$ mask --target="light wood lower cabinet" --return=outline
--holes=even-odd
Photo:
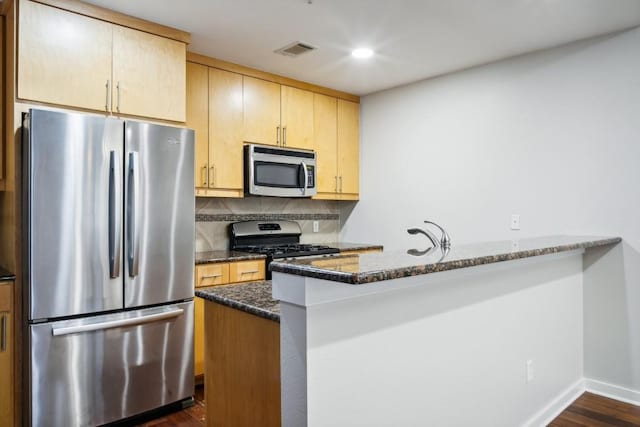
[[[13,282],[0,282],[0,424],[8,426],[13,425],[14,416],[13,407],[14,398],[13,393],[14,389],[13,384],[13,320],[12,309],[13,301],[12,297],[13,287]]]
[[[181,42],[125,27],[28,0],[22,0],[19,4],[18,67],[18,99],[34,101],[97,111],[109,112],[181,122],[185,122],[185,78],[186,44]]]
[[[195,288],[228,284],[261,280],[265,280],[265,261],[261,259],[259,260],[241,261],[226,263],[220,263],[200,264],[195,267]],[[196,381],[200,381],[205,372],[205,339],[204,316],[204,300],[196,296],[194,304],[194,373],[196,377]]]
[[[209,347],[206,356],[205,396],[207,426],[252,426],[277,427],[281,426],[280,349],[280,323],[211,302],[205,301],[206,340],[216,344]]]

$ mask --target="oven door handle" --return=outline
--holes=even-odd
[[[303,195],[306,195],[306,191],[308,184],[308,180],[307,165],[304,163],[306,162],[301,162],[301,165],[304,178],[304,182],[302,191]]]

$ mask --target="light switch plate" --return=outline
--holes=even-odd
[[[313,232],[315,233],[319,232],[319,221],[315,220],[314,222],[313,220]]]

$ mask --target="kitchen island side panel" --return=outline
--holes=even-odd
[[[300,422],[302,413],[307,426],[329,425],[372,426],[395,425],[443,425],[452,426],[481,425],[504,426],[541,424],[582,391],[583,356],[582,257],[578,252],[530,260],[522,260],[471,269],[464,275],[447,272],[398,280],[401,286],[351,298],[342,296],[332,301],[324,295],[315,303],[318,288],[336,283],[313,278],[303,278],[284,274],[274,277],[274,296],[283,292],[277,283],[304,280],[304,291],[290,297],[299,301],[292,312],[283,301],[281,310],[283,398],[283,425],[288,426]],[[305,326],[302,334],[284,334],[296,324]],[[295,396],[301,389],[307,393],[305,403]],[[527,380],[527,361],[533,377]],[[287,386],[287,380],[295,379],[295,387]],[[304,322],[300,322],[300,311],[304,311]]]

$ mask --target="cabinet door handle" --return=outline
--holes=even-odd
[[[199,281],[202,281],[206,279],[213,279],[222,277],[222,274],[213,274],[209,275],[205,275],[201,276],[201,280]]]
[[[338,193],[338,176],[335,176],[335,193]]]
[[[285,146],[287,145],[286,138],[286,131],[287,129],[285,125],[282,129],[282,138],[283,146]]]
[[[276,145],[280,145],[280,126],[277,126],[276,129]]]
[[[205,164],[202,168],[201,181],[202,179],[203,186],[207,186],[207,177],[208,179],[207,170],[207,165]]]
[[[259,273],[259,270],[251,270],[249,271],[244,271],[240,272],[240,275],[249,274]]]
[[[110,80],[107,80],[105,85],[106,89],[105,109],[105,111],[109,112],[109,107],[110,101],[109,103],[110,95]]]
[[[116,107],[118,114],[120,111],[120,83],[118,80],[117,85],[117,107]]]
[[[209,169],[209,187],[214,187],[215,183],[215,165],[211,165]]]
[[[5,352],[6,350],[6,343],[7,339],[6,335],[7,335],[6,331],[7,327],[7,317],[6,315],[2,315],[2,317],[0,321],[1,325],[0,326],[0,352]]]
[[[340,193],[344,192],[343,191],[343,178],[341,175],[339,179],[340,181]]]

